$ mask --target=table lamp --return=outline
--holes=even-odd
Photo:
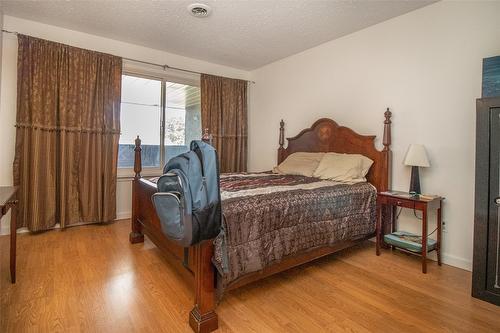
[[[430,167],[429,160],[424,146],[419,144],[410,144],[404,162],[405,165],[412,167],[411,174],[410,188],[409,190],[410,194],[416,195],[421,194],[419,174],[419,167]]]

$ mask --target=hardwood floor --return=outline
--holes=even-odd
[[[445,265],[440,268],[434,263],[429,264],[429,274],[422,274],[419,258],[384,251],[380,257],[376,257],[373,244],[368,242],[360,246],[252,284],[229,293],[222,301],[218,308],[220,332],[325,332],[500,332],[500,308],[470,297],[471,273]],[[8,258],[8,236],[0,236],[0,332],[191,332],[187,322],[188,314],[192,307],[193,295],[186,284],[150,242],[132,245],[128,243],[129,221],[122,221],[109,225],[84,226],[34,235],[23,234],[18,236],[18,269],[17,284],[10,285]]]

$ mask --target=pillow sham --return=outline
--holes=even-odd
[[[346,155],[350,155],[355,156],[361,159],[361,173],[360,175],[363,179],[369,171],[374,162],[369,158],[363,155],[359,154],[343,154]]]
[[[322,179],[327,179],[342,182],[355,182],[366,181],[365,177],[373,163],[371,159],[359,154],[350,154],[326,153],[323,157],[313,175],[315,177]]]
[[[325,154],[326,153],[318,153],[298,152],[290,155],[280,164],[273,169],[274,174],[275,173],[287,175],[300,175],[310,177],[312,177],[320,162]]]

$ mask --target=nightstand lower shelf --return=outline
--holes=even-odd
[[[417,253],[422,253],[422,237],[405,231],[397,231],[390,234],[384,235],[384,243],[412,252]],[[435,240],[427,238],[427,252],[435,251],[437,247],[437,243]]]

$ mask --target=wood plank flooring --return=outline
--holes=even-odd
[[[419,258],[386,251],[376,258],[373,244],[367,242],[362,245],[244,287],[229,293],[217,308],[221,332],[500,332],[500,308],[470,297],[471,273],[448,266],[438,267],[434,262],[429,265],[429,274],[421,275]],[[110,225],[85,226],[33,235],[23,234],[18,237],[18,280],[16,285],[10,285],[8,265],[8,236],[0,236],[0,332],[191,332],[187,322],[188,314],[192,307],[193,294],[181,276],[176,273],[151,242],[133,245],[128,243],[129,221],[120,221]]]

